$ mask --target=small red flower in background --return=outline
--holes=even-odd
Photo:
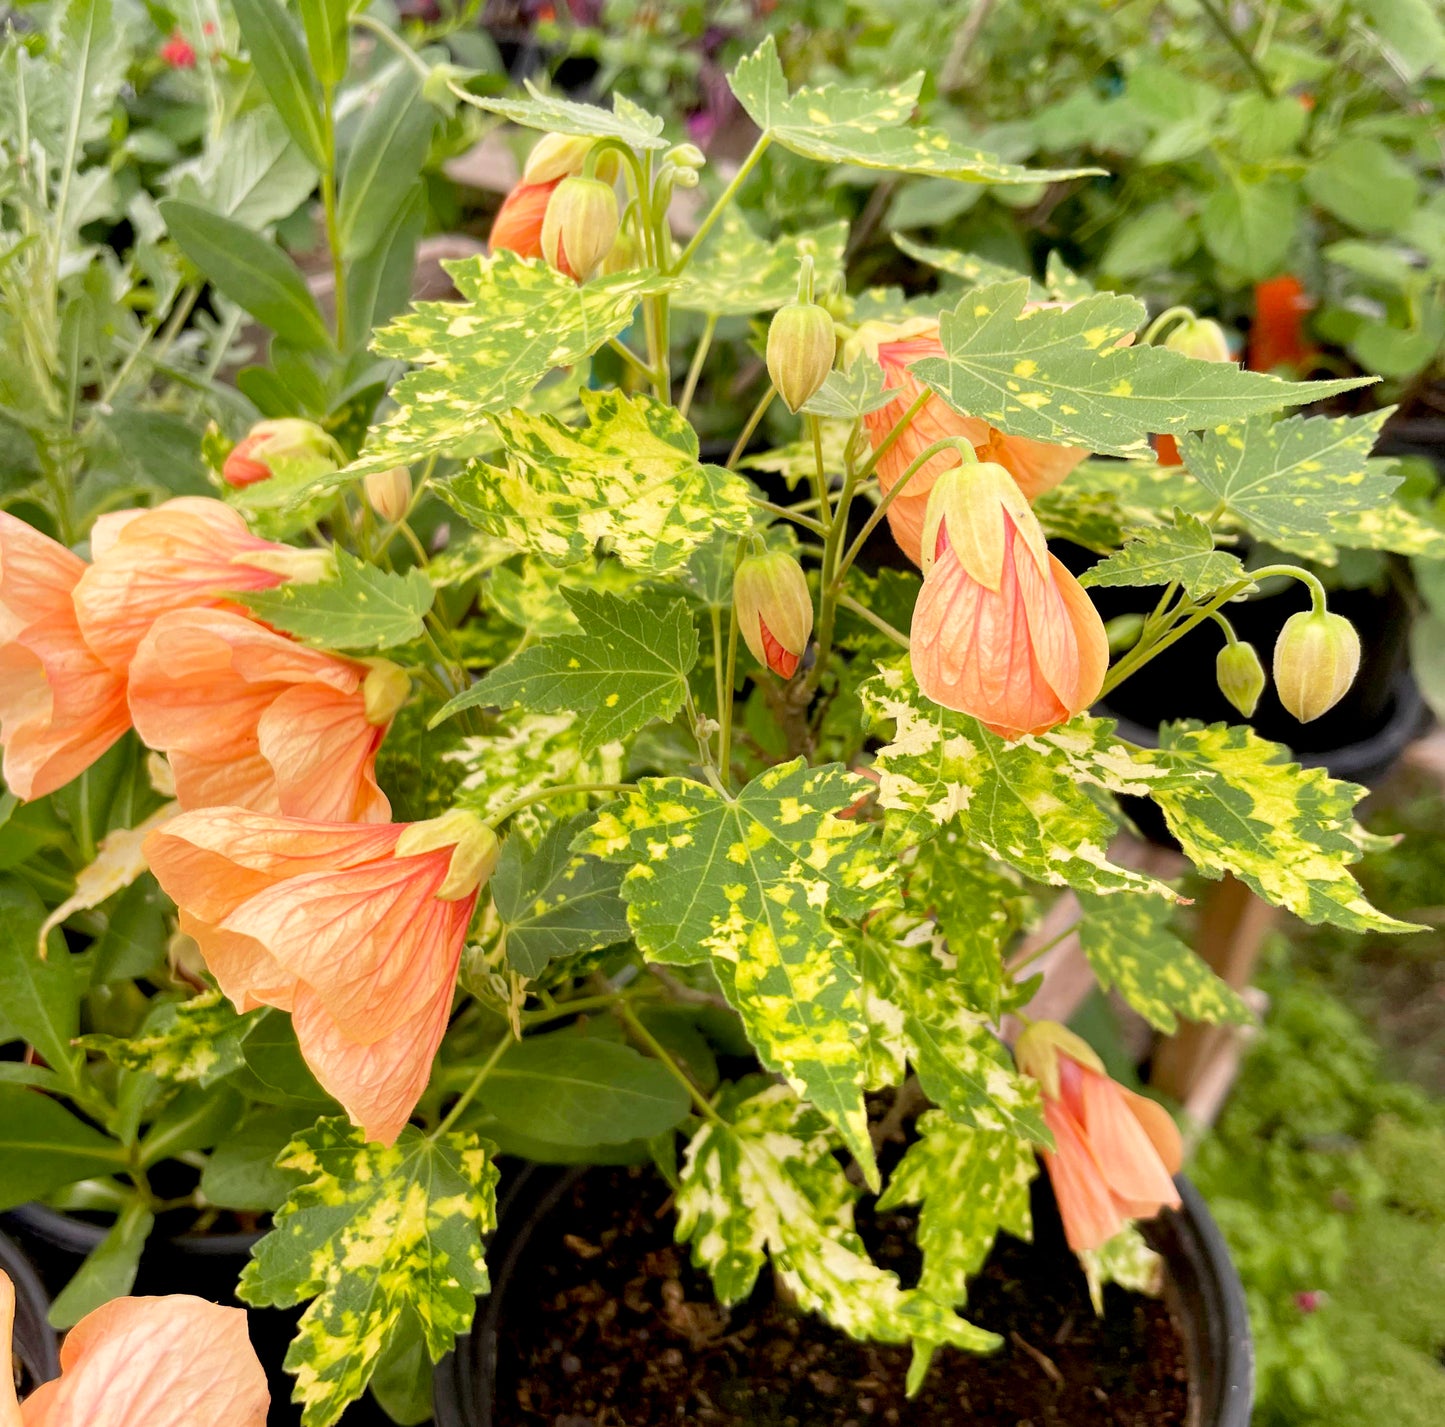
[[[1293,375],[1307,368],[1315,350],[1304,333],[1303,322],[1314,303],[1297,277],[1283,275],[1258,283],[1255,288],[1255,313],[1249,336],[1247,366],[1252,371],[1269,372],[1283,369]]]
[[[197,61],[196,51],[186,39],[178,28],[160,48],[158,53],[163,62],[175,69],[184,69],[195,68]]]

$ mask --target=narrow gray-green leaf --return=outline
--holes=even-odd
[[[296,141],[319,170],[326,168],[326,154],[319,88],[300,35],[279,0],[232,0],[232,6],[258,78]]]
[[[384,236],[398,210],[407,199],[423,166],[439,111],[422,98],[418,83],[408,70],[382,90],[353,139],[342,176],[337,221],[339,242],[344,259],[354,260],[371,251]]]

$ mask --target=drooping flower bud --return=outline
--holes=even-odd
[[[1345,618],[1322,609],[1296,613],[1287,620],[1276,643],[1273,659],[1273,677],[1281,704],[1301,722],[1309,722],[1323,715],[1338,702],[1351,685],[1359,669],[1361,653],[1359,635]]]
[[[680,169],[699,169],[705,165],[706,157],[698,146],[687,141],[670,149],[665,156],[665,161]]]
[[[792,302],[779,309],[773,318],[769,329],[766,353],[767,369],[774,385],[791,412],[796,413],[822,386],[833,367],[836,351],[836,336],[832,317],[821,305],[811,302]]]
[[[500,843],[493,828],[474,812],[454,808],[436,818],[409,825],[397,840],[395,852],[396,857],[408,857],[446,846],[454,847],[446,879],[435,895],[441,901],[453,901],[469,896],[488,880],[500,857]]]
[[[298,418],[282,418],[259,422],[228,454],[222,466],[222,478],[231,487],[242,488],[280,476],[284,478],[304,478],[337,469],[343,457],[335,439],[314,422]]]
[[[1019,1036],[1014,1045],[1014,1058],[1020,1071],[1038,1081],[1047,1097],[1057,1099],[1060,1093],[1058,1058],[1061,1052],[1082,1066],[1100,1074],[1104,1073],[1103,1063],[1085,1040],[1056,1021],[1042,1020],[1030,1024]]]
[[[610,252],[617,238],[620,222],[616,195],[612,187],[598,178],[570,177],[559,183],[548,205],[541,233],[542,254],[549,265],[580,282],[589,279]]]
[[[591,137],[546,133],[541,137],[530,152],[523,169],[522,182],[529,185],[541,184],[582,173],[587,156],[596,141]]]
[[[1253,646],[1244,641],[1227,644],[1219,651],[1216,662],[1217,686],[1229,702],[1246,718],[1253,716],[1266,682],[1266,676],[1258,654]]]
[[[410,693],[410,679],[404,670],[390,660],[377,657],[364,660],[369,669],[362,686],[364,710],[367,723],[377,727],[387,727]]]
[[[402,520],[410,507],[412,495],[412,486],[408,467],[397,466],[385,471],[369,473],[363,480],[363,489],[368,502],[377,515],[392,525]]]
[[[813,624],[813,607],[805,576],[797,561],[783,552],[772,552],[748,557],[738,564],[734,579],[734,599],[738,621],[745,643],[758,662],[785,680],[792,677],[806,648]]]
[[[1215,320],[1191,316],[1173,329],[1163,344],[1167,349],[1198,359],[1217,362],[1229,362],[1233,359],[1227,338],[1221,326]]]

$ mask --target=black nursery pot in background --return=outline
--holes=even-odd
[[[16,1298],[12,1353],[18,1374],[17,1387],[22,1400],[42,1384],[59,1374],[57,1338],[47,1321],[49,1298],[40,1279],[17,1245],[4,1234],[0,1234],[0,1268],[12,1281]],[[9,1364],[0,1363],[0,1371],[12,1370]]]
[[[638,1310],[647,1293],[646,1279],[671,1216],[655,1216],[651,1199],[665,1200],[665,1187],[644,1181],[618,1185],[604,1178],[615,1171],[538,1169],[518,1183],[500,1215],[499,1251],[491,1255],[493,1293],[479,1304],[476,1325],[437,1370],[434,1391],[435,1427],[513,1427],[522,1420],[592,1421],[591,1407],[579,1416],[556,1415],[557,1401],[521,1414],[507,1405],[523,1375],[549,1371],[526,1363],[526,1348],[516,1340],[531,1333],[535,1314],[554,1296],[567,1301],[537,1334],[558,1337],[577,1288],[560,1293],[548,1269],[573,1253],[587,1260],[600,1253],[620,1253],[630,1265],[635,1248],[611,1232],[576,1223],[576,1194],[590,1197],[600,1178],[602,1193],[634,1199],[642,1193],[648,1242],[635,1245],[637,1278],[629,1280],[620,1311]],[[1253,1352],[1244,1294],[1222,1238],[1197,1192],[1182,1178],[1177,1181],[1183,1204],[1143,1227],[1166,1266],[1165,1300],[1187,1393],[1176,1388],[1178,1416],[1148,1416],[1147,1421],[1176,1427],[1249,1427],[1253,1398]],[[1005,1240],[1005,1263],[991,1285],[995,1299],[1014,1300],[1037,1290],[1037,1277],[1024,1284],[1008,1276],[1007,1266],[1032,1253],[1059,1265],[1043,1277],[1052,1284],[1062,1275],[1079,1279],[1073,1291],[1078,1297],[1061,1329],[1094,1319],[1077,1270],[1067,1268],[1068,1255],[1046,1177],[1040,1176],[1034,1189],[1035,1249]],[[689,1328],[658,1336],[648,1345],[651,1357],[693,1353],[692,1368],[701,1374],[716,1343],[747,1343],[748,1362],[738,1380],[747,1387],[747,1367],[756,1360],[760,1378],[769,1374],[775,1341],[755,1350],[745,1306],[720,1340],[704,1331],[705,1342],[688,1344]],[[975,1411],[911,1405],[890,1411],[889,1420],[935,1427],[961,1427],[968,1422],[1019,1421],[1013,1401],[979,1398],[986,1384],[971,1396]],[[726,1406],[708,1421],[761,1423],[809,1421],[808,1412],[751,1399],[745,1411]],[[548,1343],[550,1371],[560,1360],[563,1375],[581,1366],[589,1347],[573,1340]],[[1138,1335],[1139,1312],[1109,1289],[1115,1329]],[[1094,1357],[1111,1386],[1120,1367],[1110,1351]],[[974,1281],[981,1304],[991,1291],[982,1279]],[[694,1305],[685,1300],[676,1308],[685,1324]],[[831,1374],[818,1371],[806,1381],[823,1383]],[[766,1276],[755,1298],[770,1296]],[[695,1420],[675,1415],[686,1406],[681,1402],[667,1420]],[[883,1407],[873,1388],[873,1400],[870,1413]],[[839,1390],[837,1382],[828,1381],[825,1396]],[[687,1296],[707,1295],[705,1283]],[[1046,1341],[1046,1352],[1067,1352]]]

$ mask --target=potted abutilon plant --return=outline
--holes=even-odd
[[[152,1003],[142,1026],[73,1036],[74,1021],[28,1013],[0,1125],[37,1123],[62,1151],[28,1193],[82,1197],[95,1180],[133,1216],[246,1202],[261,1230],[238,1292],[253,1307],[305,1308],[286,1359],[306,1427],[334,1424],[369,1384],[400,1422],[425,1418],[434,1364],[465,1335],[489,1289],[500,1158],[555,1168],[514,1174],[493,1255],[504,1291],[438,1381],[440,1420],[754,1420],[771,1403],[815,1424],[886,1410],[961,1421],[990,1403],[1014,1422],[1063,1379],[1090,1396],[1100,1372],[1163,1423],[1243,1424],[1250,1398],[1248,1335],[1226,1255],[1180,1170],[1180,1136],[1165,1108],[1117,1084],[1076,1034],[1025,1014],[1032,987],[1006,960],[1039,897],[1072,888],[1092,968],[1156,1026],[1248,1014],[1169,927],[1179,889],[1111,858],[1119,795],[1148,797],[1203,877],[1233,876],[1306,920],[1406,931],[1367,903],[1349,871],[1368,839],[1352,815],[1359,793],[1242,726],[1178,720],[1147,749],[1088,712],[1104,688],[1144,679],[1175,629],[1213,617],[1256,582],[1227,542],[1263,492],[1280,527],[1388,509],[1389,483],[1361,478],[1367,449],[1318,469],[1276,468],[1276,443],[1306,423],[1277,414],[1354,383],[1293,383],[1141,341],[1142,303],[1088,289],[1056,262],[1047,281],[981,280],[950,304],[843,291],[841,231],[758,236],[731,209],[764,151],[983,185],[1071,181],[1075,172],[1017,168],[908,121],[919,88],[789,90],[769,40],[729,80],[759,137],[684,247],[666,227],[671,191],[701,182],[702,155],[620,94],[610,110],[547,97],[470,101],[545,135],[491,254],[450,265],[461,301],[417,304],[377,334],[376,351],[409,367],[354,461],[277,481],[251,467],[274,430],[236,456],[219,494],[102,516],[84,559],[11,515],[0,516],[4,773],[17,814],[144,743],[165,802],[127,833],[175,910],[172,963],[198,994]],[[796,421],[797,500],[767,500],[734,467],[703,463],[687,411],[724,315],[768,319],[767,388],[737,423],[738,451],[778,397]],[[82,908],[43,874],[5,965],[47,1007],[92,970]],[[1066,525],[1106,554],[1092,583],[1164,586],[1166,614],[1115,660],[1088,592],[1045,545]],[[1276,682],[1308,711],[1351,682],[1350,631],[1327,607],[1280,658]],[[1186,466],[1204,508],[1147,506],[1151,433],[1229,442],[1238,483]],[[884,520],[920,574],[862,575],[857,552]],[[264,507],[269,529],[325,499],[331,510],[289,545],[251,533],[240,511]],[[86,1266],[88,1300],[119,1289],[120,1231]],[[200,1142],[154,1126],[192,1106],[218,1123]],[[151,1181],[157,1135],[192,1179],[171,1190]],[[449,510],[444,548],[410,530],[422,501]],[[699,345],[675,351],[681,313],[702,319]]]

